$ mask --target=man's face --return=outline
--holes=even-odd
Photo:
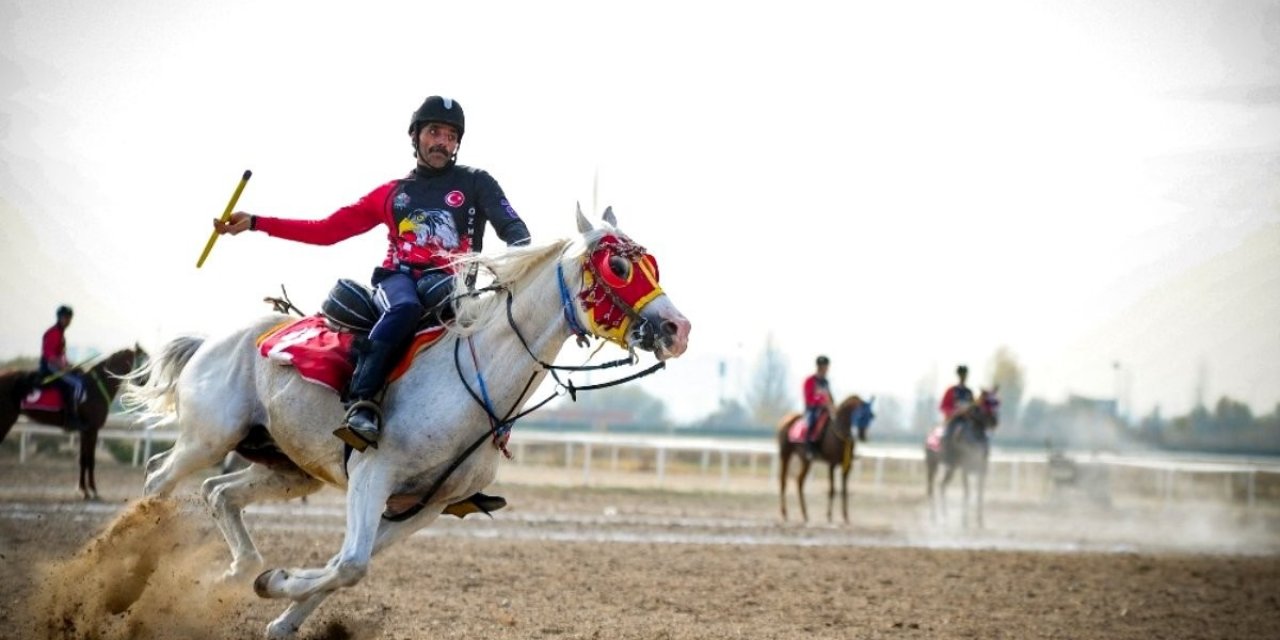
[[[459,136],[456,128],[450,125],[441,123],[425,123],[418,131],[417,147],[420,162],[436,169],[441,169],[448,165],[452,158],[456,154],[459,144]]]
[[[72,316],[66,315],[58,316],[58,323],[61,327],[65,329],[70,325],[72,320]]]
[[[817,366],[817,374],[821,377],[826,377],[829,367],[830,366],[826,364]]]

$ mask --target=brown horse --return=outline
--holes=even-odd
[[[969,523],[969,479],[972,474],[976,480],[976,521],[979,528],[983,526],[983,505],[985,482],[990,445],[988,431],[997,427],[999,402],[997,394],[998,387],[988,391],[983,389],[976,402],[952,418],[951,422],[956,423],[956,429],[952,439],[950,455],[945,455],[945,443],[935,442],[936,436],[926,440],[925,451],[927,491],[932,519],[937,520],[940,511],[945,518],[946,511],[945,490],[956,470],[960,469],[962,473],[963,499],[963,524],[967,527]],[[939,484],[936,497],[934,489],[937,472],[940,465],[946,465],[946,471]]]
[[[146,354],[138,345],[115,352],[81,373],[86,389],[85,399],[79,406],[80,435],[79,476],[79,488],[86,500],[98,498],[94,474],[94,457],[99,431],[105,422],[113,399],[121,384],[120,378],[134,369],[144,361]],[[11,370],[0,373],[0,442],[8,434],[20,413],[39,423],[71,429],[64,414],[60,411],[22,410],[21,405],[22,398],[35,389],[41,380],[40,372],[28,370]]]
[[[873,398],[869,401],[863,401],[858,395],[850,395],[837,406],[834,420],[829,420],[820,437],[818,457],[827,463],[829,472],[828,521],[832,521],[832,512],[835,493],[835,470],[838,464],[841,470],[841,497],[844,522],[849,523],[847,490],[848,478],[852,465],[856,443],[852,431],[852,426],[857,425],[859,438],[865,441],[865,432],[874,416],[872,409]],[[797,478],[799,502],[803,520],[808,523],[807,509],[804,492],[804,484],[813,460],[803,455],[806,444],[791,442],[787,434],[793,422],[804,417],[804,413],[791,413],[784,417],[778,425],[777,438],[779,447],[781,516],[783,520],[787,520],[786,490],[790,461],[793,454],[800,454],[801,464]]]

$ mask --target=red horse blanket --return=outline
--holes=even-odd
[[[322,316],[316,315],[277,325],[260,336],[256,341],[260,355],[280,364],[294,367],[305,380],[324,386],[340,394],[347,388],[354,370],[354,359],[350,351],[356,336],[349,333],[335,331],[329,327]],[[388,377],[388,383],[398,379],[409,367],[414,357],[438,341],[446,331],[442,325],[417,332],[407,352]]]
[[[802,444],[807,442],[808,424],[804,413],[801,413],[790,422],[788,428],[788,441],[794,444]],[[820,438],[825,427],[828,421],[828,414],[824,411],[819,417],[815,428],[817,432],[816,438]]]
[[[35,389],[21,399],[20,410],[27,411],[58,412],[62,410],[62,390],[54,385]]]
[[[929,450],[941,453],[941,445],[944,432],[944,425],[938,425],[930,431],[926,438],[926,446]]]

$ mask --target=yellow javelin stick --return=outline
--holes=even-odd
[[[241,180],[228,203],[220,220],[224,223],[228,221],[234,208],[236,203],[252,174],[251,170],[245,170]],[[214,245],[219,235],[215,229],[211,234],[197,262],[196,267],[200,269]]]

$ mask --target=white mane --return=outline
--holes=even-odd
[[[621,234],[615,229],[604,225],[587,232],[578,239],[559,239],[547,244],[511,248],[503,253],[489,256],[474,254],[459,257],[453,264],[455,271],[454,292],[466,292],[465,278],[474,263],[479,271],[490,273],[495,284],[500,284],[513,293],[519,293],[547,269],[552,267],[548,263],[561,257],[575,258],[606,234]],[[455,303],[456,321],[449,327],[449,331],[461,336],[471,335],[483,328],[496,318],[505,318],[506,295],[502,292],[489,292],[475,296],[458,298]],[[575,284],[581,280],[580,274],[565,272],[565,278],[572,290],[577,290]],[[574,252],[569,255],[571,246]]]

